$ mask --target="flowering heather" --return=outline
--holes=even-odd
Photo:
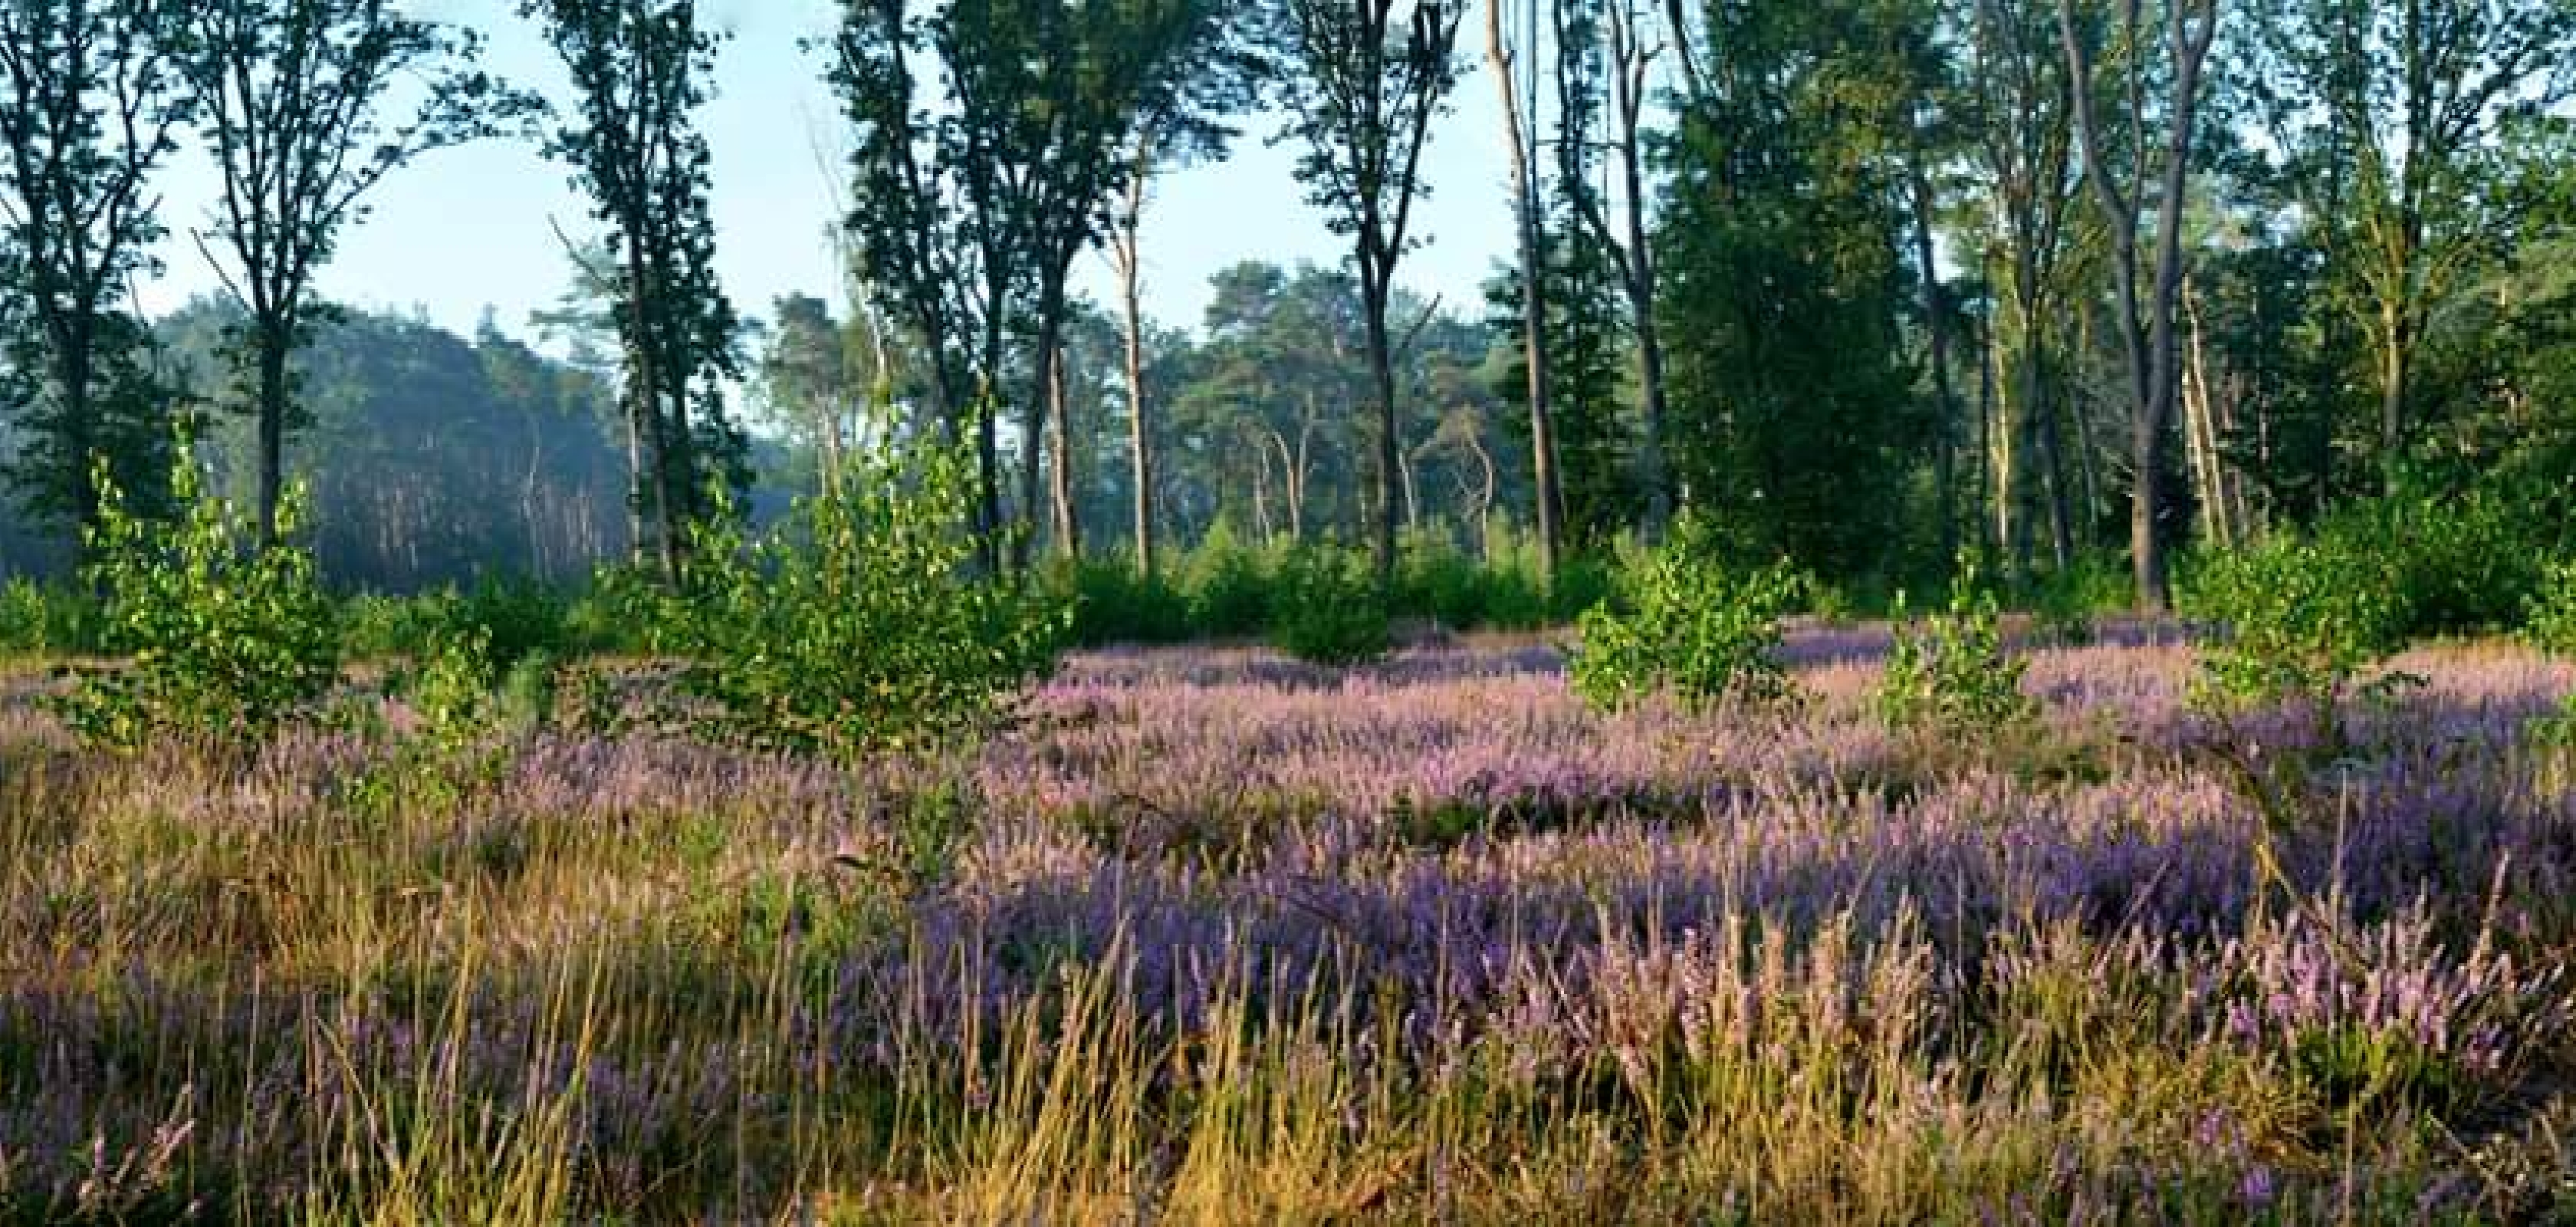
[[[1800,690],[1788,704],[1592,713],[1570,694],[1548,643],[1500,640],[1413,651],[1346,673],[1232,648],[1089,653],[1026,696],[1013,729],[967,756],[837,767],[650,736],[525,729],[434,752],[366,731],[300,731],[249,760],[84,757],[30,704],[31,682],[0,685],[0,1219],[1046,1221],[2516,1221],[2574,1215],[2576,819],[2563,752],[2527,735],[2576,683],[2576,671],[2515,649],[2451,646],[2396,661],[2426,683],[2345,719],[2351,754],[2330,758],[2293,710],[2208,719],[2185,706],[2193,649],[2173,630],[2139,623],[2083,648],[2026,646],[2032,726],[1942,745],[1881,728],[1870,706],[1884,628],[1802,627],[1782,650]]]

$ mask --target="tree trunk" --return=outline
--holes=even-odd
[[[1559,501],[1549,400],[1550,382],[1546,328],[1547,317],[1536,181],[1530,166],[1520,99],[1515,87],[1513,61],[1503,42],[1501,13],[1504,0],[1487,0],[1487,56],[1500,88],[1517,232],[1526,395],[1530,416],[1536,520],[1542,586],[1553,581],[1560,532],[1558,522]]]
[[[1143,375],[1143,316],[1140,297],[1140,253],[1138,230],[1146,178],[1141,165],[1131,177],[1127,210],[1113,239],[1125,326],[1123,368],[1129,412],[1129,435],[1133,492],[1133,536],[1138,574],[1151,576],[1155,567],[1153,508],[1153,463]]]
[[[1941,555],[1946,563],[1955,561],[1958,551],[1955,486],[1954,407],[1949,364],[1948,313],[1933,244],[1931,216],[1937,201],[1918,153],[1907,165],[1911,189],[1915,254],[1921,272],[1929,354],[1935,399],[1934,446],[1936,497]]]
[[[1629,0],[1614,0],[1608,8],[1612,81],[1619,126],[1614,146],[1620,169],[1625,208],[1625,244],[1617,246],[1639,359],[1641,414],[1638,465],[1644,495],[1643,528],[1648,540],[1659,540],[1673,513],[1675,503],[1665,446],[1666,396],[1663,352],[1654,312],[1655,273],[1646,222],[1641,121],[1647,90],[1646,72],[1655,53],[1642,45]]]
[[[1390,340],[1386,323],[1387,293],[1380,274],[1371,275],[1363,289],[1366,343],[1376,402],[1377,446],[1374,565],[1380,591],[1392,591],[1396,559],[1398,457],[1396,395]]]
[[[1078,559],[1082,552],[1080,529],[1075,494],[1075,458],[1073,450],[1074,429],[1071,417],[1071,402],[1067,394],[1064,350],[1060,344],[1048,358],[1046,364],[1050,374],[1049,399],[1053,409],[1054,435],[1053,495],[1056,548],[1067,559]]]
[[[263,550],[279,543],[279,514],[283,483],[283,446],[285,422],[289,406],[288,358],[292,340],[291,327],[262,323],[256,331],[258,381],[256,422],[258,463],[256,505],[259,545]]]

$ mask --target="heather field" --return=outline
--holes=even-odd
[[[651,728],[583,734],[540,720],[433,745],[398,737],[408,712],[291,732],[252,758],[83,752],[34,702],[36,674],[0,688],[0,1220],[1000,1222],[2520,1222],[2576,1217],[2576,819],[2568,760],[2536,728],[2576,683],[2571,667],[2504,645],[2422,648],[2394,662],[2425,683],[2350,709],[2340,754],[2290,709],[2216,720],[2183,702],[2195,652],[2172,632],[2132,625],[2089,647],[2028,649],[2037,723],[1976,736],[1891,732],[1866,700],[1888,646],[1885,631],[1804,627],[1787,640],[1796,699],[1693,713],[1659,702],[1598,715],[1571,695],[1554,648],[1510,639],[1421,647],[1346,673],[1239,648],[1077,654],[979,751],[840,767],[720,748]]]

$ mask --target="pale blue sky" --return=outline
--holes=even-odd
[[[833,300],[836,286],[825,230],[836,211],[837,152],[842,126],[818,57],[799,50],[799,39],[827,31],[837,7],[831,0],[707,0],[706,12],[736,35],[719,53],[718,96],[700,117],[713,152],[719,276],[741,310],[765,316],[774,296],[799,290]],[[372,216],[349,232],[319,285],[326,296],[361,307],[408,312],[417,306],[444,327],[467,332],[490,306],[506,329],[523,333],[529,311],[552,304],[568,278],[551,221],[580,236],[588,218],[564,171],[528,144],[490,144],[432,154],[380,187]],[[1279,121],[1255,115],[1228,162],[1178,172],[1159,183],[1146,223],[1146,310],[1165,325],[1198,326],[1210,273],[1241,259],[1337,261],[1345,251],[1289,176],[1293,145],[1267,145]],[[1478,287],[1509,243],[1508,199],[1494,86],[1477,55],[1477,72],[1464,80],[1426,158],[1434,193],[1417,218],[1431,245],[1407,257],[1403,282],[1474,314]],[[165,178],[166,274],[143,289],[145,307],[157,313],[219,285],[189,233],[207,227],[216,181],[205,156],[191,148]],[[510,0],[416,0],[415,12],[479,29],[490,37],[489,67],[560,102],[567,90],[559,64]],[[1107,300],[1106,262],[1092,255],[1081,263],[1082,283]],[[1462,53],[1482,44],[1462,34]]]

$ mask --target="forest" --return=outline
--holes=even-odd
[[[2576,1],[2553,0],[811,0],[801,40],[712,0],[10,0],[0,43],[0,1222],[2566,1222],[2576,1214]],[[552,242],[551,300],[454,329],[324,292],[357,238],[471,150],[541,157],[583,212],[523,219]],[[808,291],[737,301],[719,73],[789,63],[831,104],[813,154],[835,197]],[[1181,176],[1235,175],[1272,150],[1294,177],[1211,220],[1171,206]],[[1503,239],[1474,284],[1441,284],[1424,257],[1466,199]],[[1241,246],[1170,298],[1163,252],[1213,232]]]

